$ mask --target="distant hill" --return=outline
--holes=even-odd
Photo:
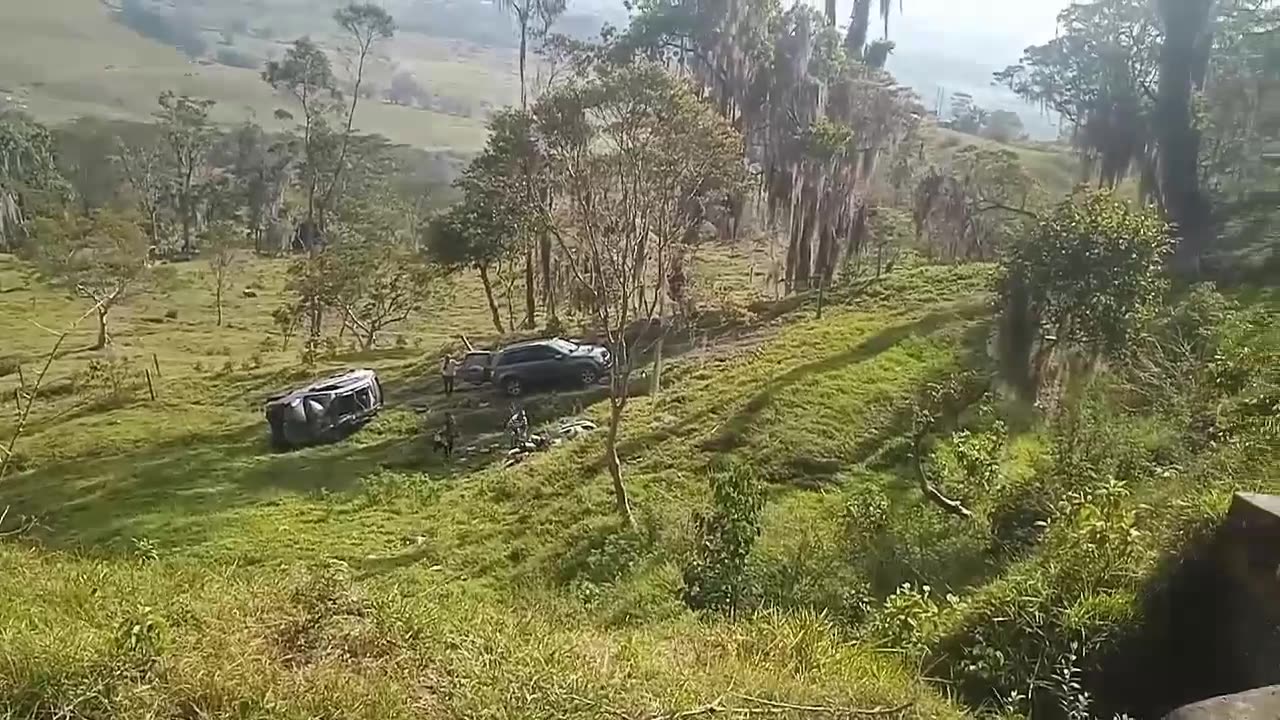
[[[336,48],[331,13],[343,0],[44,0],[40,2],[6,3],[0,24],[0,107],[20,107],[54,122],[84,115],[133,120],[148,120],[163,89],[211,97],[220,103],[214,117],[229,124],[252,117],[271,128],[275,109],[285,104],[258,77],[264,61],[281,56],[290,41],[305,34]],[[396,16],[401,32],[382,47],[364,86],[370,97],[357,118],[361,128],[416,147],[471,151],[483,144],[485,119],[493,109],[517,100],[515,32],[510,18],[493,3],[479,0],[387,0],[386,7]],[[934,107],[941,91],[944,109],[950,93],[966,92],[982,107],[1018,111],[1032,139],[1054,138],[1058,132],[1052,122],[1007,93],[992,87],[989,79],[996,66],[966,57],[954,57],[917,43],[908,31],[900,37],[889,67],[903,83],[916,89],[926,106]],[[575,0],[555,28],[580,37],[594,37],[605,23],[624,25],[628,14],[619,0]],[[530,68],[530,83],[537,83],[537,67]]]
[[[262,58],[282,55],[285,41],[248,26],[243,35],[201,24],[200,33],[214,56],[219,48],[235,48],[252,57],[254,67],[234,67],[204,56],[195,60],[169,44],[140,35],[119,20],[120,8],[91,0],[45,0],[5,4],[0,16],[0,107],[22,108],[52,122],[88,115],[127,120],[149,120],[160,92],[166,89],[208,97],[218,102],[214,115],[220,122],[233,123],[252,117],[268,127],[275,127],[274,110],[287,104],[261,80],[258,68]],[[510,58],[487,49],[432,40],[408,33],[396,42],[412,45],[417,55],[414,68],[444,93],[465,92],[470,104],[453,113],[368,102],[361,108],[357,123],[363,131],[382,133],[395,141],[419,147],[473,150],[483,144],[486,105],[507,102],[515,87],[506,70],[512,66]],[[230,33],[231,44],[222,45],[224,33]]]

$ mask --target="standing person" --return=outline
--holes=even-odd
[[[525,410],[514,403],[511,407],[511,414],[506,426],[510,434],[512,448],[521,448],[527,440],[528,428],[528,418]]]
[[[457,361],[450,355],[443,359],[440,372],[446,396],[451,396],[454,389],[454,384],[458,367]]]
[[[452,412],[446,412],[444,419],[443,437],[444,447],[444,453],[447,458],[451,458],[455,443],[459,435],[456,420]]]

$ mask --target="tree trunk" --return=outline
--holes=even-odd
[[[1165,33],[1160,55],[1159,84],[1156,112],[1160,196],[1167,216],[1176,226],[1181,239],[1175,254],[1175,263],[1181,271],[1194,273],[1198,269],[1199,259],[1209,244],[1210,222],[1209,202],[1200,186],[1198,164],[1201,135],[1194,123],[1192,108],[1193,89],[1203,80],[1204,60],[1210,39],[1209,16],[1213,0],[1159,0],[1158,9]]]
[[[617,453],[617,442],[625,401],[625,395],[621,398],[613,397],[610,401],[611,407],[608,432],[606,442],[605,457],[612,482],[615,499],[616,510],[629,528],[635,528],[635,522],[629,498],[622,476],[621,463]],[[619,392],[615,383],[614,392]],[[621,391],[626,392],[625,386]]]
[[[222,327],[223,323],[223,285],[221,281],[218,281],[215,287],[216,324],[217,327]]]
[[[97,309],[98,329],[98,334],[96,342],[92,349],[97,350],[105,348],[109,341],[109,337],[107,331],[107,310],[104,306]]]
[[[518,19],[520,26],[520,38],[518,62],[519,66],[520,98],[522,111],[527,109],[526,69],[527,55],[527,28],[530,18],[526,15]]]
[[[539,257],[543,286],[543,307],[549,318],[554,318],[556,314],[555,306],[551,257],[552,253],[551,239],[548,234],[544,232],[539,239]]]
[[[535,290],[536,278],[532,244],[526,244],[525,261],[525,296],[526,314],[523,327],[530,328],[536,327],[536,307]]]
[[[501,334],[505,332],[501,321],[498,307],[495,300],[487,266],[482,264],[476,266],[482,282],[491,316],[492,321],[498,333]]]
[[[651,397],[656,397],[660,394],[661,388],[661,378],[663,367],[663,352],[666,332],[664,328],[661,332],[655,346],[655,355],[650,393]]]

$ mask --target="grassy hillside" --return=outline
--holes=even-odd
[[[829,514],[836,498],[801,480],[815,458],[856,468],[871,439],[889,432],[919,381],[959,361],[979,320],[984,273],[963,270],[906,275],[892,302],[829,308],[825,318],[761,327],[764,346],[700,354],[674,366],[670,392],[657,401],[639,400],[627,425],[625,461],[644,529],[640,536],[621,532],[612,518],[597,440],[584,440],[504,471],[484,457],[449,467],[429,455],[415,406],[430,414],[444,405],[428,380],[431,352],[411,347],[337,359],[380,367],[395,404],[375,425],[343,444],[280,455],[268,452],[258,409],[263,392],[298,376],[291,354],[255,348],[269,328],[272,265],[256,265],[258,299],[238,298],[228,329],[208,326],[207,295],[188,266],[171,292],[128,308],[116,322],[117,352],[144,362],[155,353],[163,370],[156,403],[138,391],[119,401],[94,404],[91,391],[57,390],[94,355],[76,351],[58,360],[50,396],[20,448],[23,469],[0,492],[11,515],[40,518],[28,541],[0,545],[0,571],[22,589],[0,598],[7,662],[0,672],[0,706],[6,715],[57,712],[135,717],[170,714],[397,717],[404,716],[598,717],[605,707],[641,714],[753,703],[741,695],[864,708],[913,703],[897,717],[959,716],[892,656],[843,641],[839,627],[810,615],[764,614],[740,621],[698,619],[676,597],[680,563],[689,545],[689,515],[704,502],[707,465],[727,452],[758,461],[775,481],[765,542],[771,553],[796,540],[795,525]],[[23,317],[53,325],[75,310],[7,259],[2,277],[5,329],[30,360],[49,339]],[[425,349],[459,330],[480,330],[484,312],[465,289],[451,314],[422,318],[412,331]],[[477,413],[464,421],[464,444],[498,420],[487,393],[470,391],[454,407]],[[551,398],[530,405],[535,420],[551,419]]]
[[[56,121],[87,115],[133,120],[149,120],[159,94],[164,89],[211,98],[220,103],[213,114],[218,121],[235,124],[251,117],[268,127],[274,127],[273,111],[284,104],[261,79],[258,71],[215,64],[195,64],[177,50],[141,36],[112,19],[109,8],[97,0],[50,0],[37,3],[5,3],[0,19],[0,100],[6,105],[24,106],[43,120]],[[357,122],[362,130],[381,133],[399,142],[425,148],[475,149],[484,143],[483,116],[467,118],[373,102],[365,103]],[[421,49],[425,83],[432,84],[437,76],[448,87],[472,87],[479,97],[488,97],[486,88],[494,84],[475,79],[475,72],[488,76],[483,63],[461,76],[448,47],[433,47],[431,52]],[[500,102],[511,91],[502,89],[500,82],[493,101]]]
[[[415,318],[394,346],[363,354],[339,351],[324,364],[379,368],[392,405],[375,423],[344,443],[283,454],[269,452],[259,406],[265,394],[311,375],[273,334],[269,314],[279,301],[278,264],[256,261],[238,284],[228,327],[214,328],[198,264],[178,265],[167,289],[120,309],[110,352],[83,351],[93,328],[82,328],[57,362],[13,474],[0,489],[6,532],[24,517],[37,523],[19,539],[0,542],[0,574],[14,581],[0,599],[0,715],[286,717],[669,717],[716,703],[721,707],[770,707],[783,717],[808,715],[759,700],[862,709],[904,707],[886,717],[943,718],[965,715],[917,676],[923,662],[973,707],[1037,683],[1052,697],[1075,698],[1052,684],[1089,664],[1142,621],[1142,595],[1171,557],[1217,519],[1234,489],[1280,490],[1272,435],[1251,419],[1267,399],[1265,377],[1228,391],[1200,384],[1198,370],[1176,372],[1178,390],[1143,398],[1143,387],[1107,370],[1081,389],[1079,407],[1052,424],[995,384],[945,413],[920,443],[933,482],[974,511],[971,521],[948,515],[924,499],[918,487],[919,410],[956,378],[990,377],[991,266],[901,268],[868,289],[833,292],[820,319],[811,304],[759,305],[734,332],[712,336],[673,361],[661,396],[632,401],[620,448],[640,527],[628,531],[615,518],[598,435],[571,442],[505,470],[493,453],[447,463],[428,450],[429,430],[446,408],[458,414],[465,448],[498,438],[506,401],[478,388],[444,399],[433,376],[437,354],[461,332],[483,337],[486,312],[474,285],[464,281],[453,306]],[[697,521],[711,501],[709,481],[737,468],[765,493],[762,532],[749,557],[748,608],[738,617],[693,613],[681,599],[682,576],[702,546]],[[15,259],[0,263],[0,327],[27,374],[50,339],[43,329],[75,317],[75,304],[44,287]],[[1238,294],[1246,312],[1221,315],[1221,358],[1280,348],[1274,293]],[[535,424],[578,412],[599,416],[589,393],[535,395],[527,404]],[[724,293],[742,293],[740,257],[706,258]],[[123,365],[120,394],[85,371],[114,357]],[[161,370],[152,402],[138,374],[158,360]],[[9,361],[0,390],[7,398],[20,380]],[[1205,431],[1205,401],[1217,420]]]

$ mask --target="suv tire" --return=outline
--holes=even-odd
[[[598,374],[594,368],[588,367],[583,367],[579,372],[578,378],[582,385],[588,387],[594,384],[598,378]]]
[[[523,383],[519,377],[513,376],[509,376],[502,381],[502,389],[507,396],[514,397],[520,396],[523,392]]]

